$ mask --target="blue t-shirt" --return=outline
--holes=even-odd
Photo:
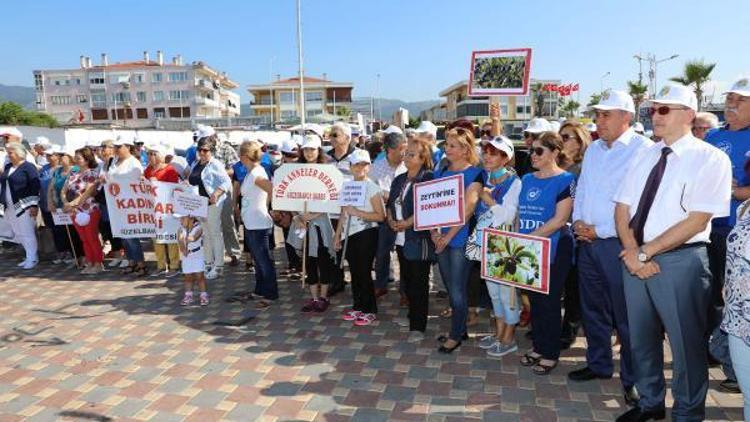
[[[262,156],[260,163],[260,164],[264,169],[269,179],[269,180],[273,178],[273,162],[270,156],[266,151]]]
[[[191,166],[196,159],[197,153],[197,145],[198,144],[194,143],[186,150],[186,153],[185,158],[188,164],[188,166]]]
[[[244,179],[248,172],[246,167],[243,165],[241,161],[239,161],[232,165],[233,171],[233,179],[240,183],[241,184],[243,183]]]
[[[484,186],[492,189],[491,194],[497,204],[503,204],[505,195],[508,193],[514,181],[519,178],[515,174],[511,174],[500,183],[496,185],[491,185],[489,175],[485,169],[484,174]],[[481,200],[477,203],[474,214],[477,218],[478,217],[485,213],[490,208]]]
[[[144,147],[141,151],[140,156],[140,160],[143,167],[145,168],[147,167],[149,163],[148,154]]]
[[[722,128],[710,131],[706,136],[706,142],[725,152],[729,156],[732,166],[732,171],[733,179],[737,180],[739,186],[746,186],[750,185],[750,158],[748,154],[750,151],[750,128],[746,128],[738,131],[732,131]],[[726,217],[713,219],[712,223],[713,227],[723,227],[727,231],[736,224],[736,213],[737,207],[743,202],[733,198],[732,197],[730,209],[730,215]]]
[[[439,172],[435,175],[435,179],[451,176],[463,173],[463,179],[464,195],[468,188],[472,183],[477,182],[484,185],[485,181],[485,174],[483,170],[477,167],[471,166],[459,172],[447,170],[447,168]],[[454,248],[465,247],[469,234],[469,230],[473,228],[471,222],[467,221],[449,243],[449,247]],[[450,229],[450,227],[440,229],[443,234],[447,233]]]
[[[39,201],[39,205],[40,209],[47,213],[48,207],[47,194],[49,185],[52,179],[53,174],[50,164],[45,164],[40,170],[39,174],[40,188]]]
[[[525,174],[522,179],[522,188],[519,197],[519,232],[523,234],[529,234],[545,224],[555,216],[557,203],[565,199],[573,197],[575,186],[575,176],[568,172],[564,172],[559,175],[543,179],[538,178],[532,173]],[[551,239],[550,262],[554,261],[557,245],[560,235],[560,229],[548,237]]]

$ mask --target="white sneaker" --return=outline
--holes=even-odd
[[[123,261],[119,258],[113,258],[108,264],[109,267],[117,267]]]
[[[31,261],[25,262],[23,266],[21,267],[25,270],[29,270],[32,269],[36,267],[38,263],[38,261],[34,260],[36,261]]]
[[[218,272],[213,269],[212,269],[206,273],[205,276],[206,279],[211,280],[218,278]]]
[[[125,259],[123,259],[120,263],[118,267],[124,269],[124,268],[128,268],[130,265],[130,264],[129,260]]]

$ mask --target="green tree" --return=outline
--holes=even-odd
[[[339,116],[345,117],[349,117],[351,113],[351,109],[349,107],[345,106],[340,106],[336,107],[336,115]]]
[[[413,128],[417,128],[421,123],[421,119],[418,117],[411,117],[409,118],[408,127]]]
[[[639,121],[640,117],[639,107],[645,99],[648,88],[648,86],[638,81],[627,81],[628,91],[633,99],[635,107],[636,113],[635,112],[636,121]]]
[[[54,127],[58,126],[57,120],[52,116],[46,113],[25,110],[21,105],[13,102],[4,102],[0,104],[0,124],[11,125],[39,126],[48,127]]]
[[[710,75],[717,63],[707,63],[702,59],[699,60],[693,60],[686,63],[683,71],[683,75],[671,78],[668,80],[687,86],[692,86],[698,101],[698,110],[700,111],[702,108],[704,88],[705,84],[710,80]]]
[[[532,101],[534,105],[533,109],[535,109],[533,113],[534,117],[541,117],[543,112],[544,102],[545,96],[544,98],[543,84],[538,82],[533,84],[530,88]]]
[[[589,102],[587,103],[587,107],[591,107],[598,104],[601,100],[602,95],[599,93],[594,93],[593,95],[592,93]]]
[[[567,118],[571,118],[576,117],[578,110],[581,104],[574,100],[570,99],[571,100],[561,100],[560,108],[559,110],[563,116]]]

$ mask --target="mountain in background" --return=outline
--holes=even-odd
[[[30,110],[36,110],[35,100],[36,102],[35,90],[33,87],[11,86],[0,84],[0,102],[11,101],[17,103]]]
[[[396,99],[388,99],[374,98],[374,113],[376,118],[382,116],[382,120],[389,121],[392,119],[393,115],[400,107],[408,110],[410,119],[418,117],[421,112],[433,106],[441,103],[441,100],[432,100],[411,102],[407,102]],[[371,104],[371,97],[354,97],[352,104],[352,112],[355,113],[359,112],[368,120],[370,116]],[[380,108],[378,110],[378,103]]]

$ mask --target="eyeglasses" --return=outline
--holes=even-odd
[[[335,139],[339,137],[338,133],[333,132],[335,133],[330,133],[329,136],[330,138],[334,138]]]
[[[545,151],[546,152],[545,148],[541,147],[534,147],[536,148],[532,148],[531,150],[535,155],[540,156],[544,155]]]
[[[150,156],[154,156],[158,155],[158,153],[154,151],[151,151],[146,154]]]
[[[538,135],[539,134],[528,132],[523,132],[524,139],[525,138],[529,138],[536,139]]]
[[[504,151],[498,149],[493,146],[489,145],[485,145],[483,146],[482,147],[482,152],[484,155],[497,156],[501,156],[506,159],[507,155]]]
[[[491,130],[482,130],[481,129],[480,134],[483,136],[491,136]]]
[[[567,134],[561,134],[561,137],[564,143],[570,140],[579,140],[580,138],[576,137],[578,136]]]
[[[656,114],[663,115],[661,116],[667,115],[673,110],[685,110],[685,108],[672,108],[668,106],[664,105],[663,106],[655,107],[650,107],[648,108],[648,112],[649,116],[653,117]]]
[[[199,148],[198,151],[201,152],[210,152],[210,149],[208,148]]]
[[[693,126],[692,130],[695,131],[707,131],[713,128],[710,126]]]

